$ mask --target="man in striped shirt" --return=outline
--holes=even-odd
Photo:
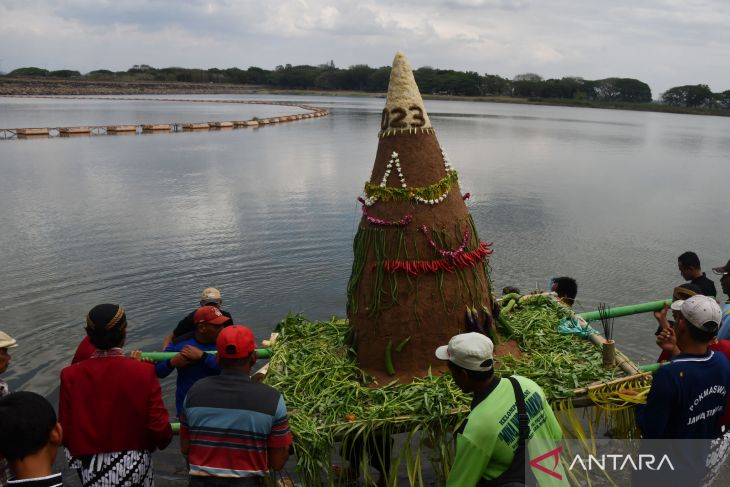
[[[270,386],[252,382],[248,374],[256,360],[254,335],[249,328],[235,324],[222,330],[217,339],[218,359],[222,374],[199,380],[189,390],[180,413],[180,441],[182,454],[187,457],[190,467],[190,486],[261,486],[268,471],[281,469],[286,462],[292,442],[285,403],[280,393]]]

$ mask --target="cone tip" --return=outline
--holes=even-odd
[[[431,128],[430,120],[426,112],[421,95],[415,80],[412,69],[403,51],[397,51],[394,57],[389,83],[385,109],[391,115],[389,119],[384,118],[383,130],[394,128],[417,128],[426,129]]]

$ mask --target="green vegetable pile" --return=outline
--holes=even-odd
[[[383,431],[393,434],[404,433],[408,435],[403,450],[395,449],[392,472],[396,475],[398,465],[405,462],[411,485],[418,485],[420,477],[420,446],[413,447],[413,440],[426,441],[435,453],[434,466],[439,476],[445,476],[452,457],[451,445],[447,434],[467,416],[470,398],[463,394],[448,375],[437,376],[429,375],[410,384],[399,384],[395,382],[375,388],[364,385],[369,379],[357,366],[353,350],[348,345],[351,329],[346,320],[312,322],[301,316],[289,314],[278,326],[279,336],[273,350],[266,381],[282,393],[286,401],[298,460],[297,469],[304,486],[318,484],[323,479],[327,485],[335,485],[336,481],[329,472],[336,443],[343,440],[378,438]],[[388,485],[395,485],[394,477]]]
[[[388,383],[369,388],[370,378],[357,366],[354,350],[349,346],[351,330],[346,320],[310,321],[300,315],[289,314],[278,326],[279,336],[274,348],[265,381],[279,390],[286,400],[297,457],[297,471],[303,485],[336,485],[337,481],[330,469],[338,443],[357,440],[378,442],[384,435],[404,433],[406,437],[395,450],[388,486],[397,484],[398,465],[405,464],[410,485],[422,485],[421,468],[422,445],[427,444],[433,454],[431,460],[439,478],[446,478],[453,455],[450,433],[466,418],[471,398],[463,394],[448,375],[428,375],[409,384]],[[523,352],[519,360],[510,356],[498,358],[500,376],[518,374],[536,380],[551,401],[571,397],[575,388],[584,387],[594,382],[613,379],[615,372],[602,368],[601,350],[588,340],[572,335],[560,335],[555,331],[560,319],[571,315],[570,309],[545,296],[533,296],[514,302],[510,317],[505,312],[498,321],[502,326],[503,337],[516,340]],[[361,469],[368,475],[369,469]]]
[[[517,299],[508,299],[498,322],[506,339],[515,339],[523,355],[518,359],[508,355],[497,359],[501,364],[498,370],[501,376],[516,374],[531,378],[543,388],[547,398],[551,401],[572,397],[574,389],[584,387],[596,381],[610,380],[622,372],[618,369],[605,369],[602,364],[601,349],[588,340],[574,335],[559,335],[556,330],[561,319],[571,316],[571,309],[545,295],[528,296]],[[505,309],[511,307],[511,315],[507,316]]]

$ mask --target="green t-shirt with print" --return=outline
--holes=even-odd
[[[493,479],[505,472],[511,465],[518,445],[519,433],[519,424],[514,392],[511,382],[506,379],[501,379],[493,391],[486,396],[469,414],[466,425],[462,433],[457,434],[455,459],[447,480],[447,487],[471,487],[476,485],[480,478]],[[540,387],[532,380],[519,376],[515,376],[524,392],[526,411],[530,419],[530,439],[528,446],[530,460],[544,455],[558,447],[562,436],[562,432],[553,412]],[[533,467],[532,471],[541,487],[550,486],[569,486],[563,467],[559,462],[555,465],[556,457],[549,456],[538,463],[554,473],[551,475]]]

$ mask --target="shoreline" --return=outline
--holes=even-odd
[[[385,93],[376,93],[353,91],[279,89],[261,85],[222,84],[178,82],[131,81],[80,80],[0,77],[0,96],[56,96],[170,94],[241,94],[352,97],[385,98]],[[671,106],[652,103],[646,104],[619,102],[604,102],[585,100],[551,99],[539,99],[496,96],[480,96],[474,97],[447,95],[426,95],[422,98],[430,100],[481,102],[605,109],[665,113],[729,117],[730,110],[710,110]]]

